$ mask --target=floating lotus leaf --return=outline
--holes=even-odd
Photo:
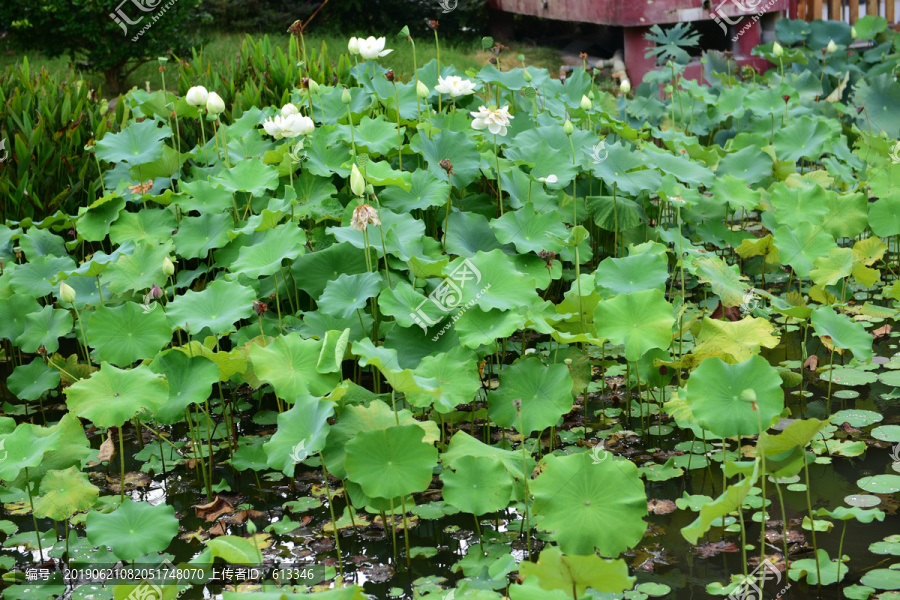
[[[135,502],[128,498],[110,514],[105,514],[94,511],[88,514],[86,521],[87,538],[94,546],[109,546],[115,556],[121,560],[131,561],[154,552],[160,552],[166,549],[178,531],[178,521],[175,517],[173,506],[165,504],[152,505],[145,502]]]
[[[647,527],[643,519],[648,513],[646,494],[636,466],[628,460],[613,458],[598,462],[587,452],[561,457],[549,454],[543,460],[545,467],[530,485],[534,498],[533,512],[543,517],[538,527],[548,532],[561,549],[568,554],[589,555],[597,551],[602,556],[615,556],[639,543]]]
[[[741,435],[756,435],[767,428],[772,419],[781,413],[784,408],[784,395],[781,378],[776,370],[763,358],[757,355],[741,363],[728,364],[715,357],[706,360],[692,373],[686,387],[686,400],[694,415],[704,427],[720,437],[731,437]]]
[[[382,498],[393,498],[423,491],[427,488],[431,481],[433,469],[437,462],[438,451],[433,444],[423,441],[424,431],[416,425],[400,425],[379,430],[359,432],[346,446],[345,466],[348,479],[359,484],[368,496]]]
[[[89,482],[87,475],[74,466],[64,470],[52,470],[47,472],[41,481],[40,490],[40,498],[36,499],[34,513],[39,518],[50,518],[58,521],[65,520],[77,512],[88,510],[93,506],[99,496],[99,488]]]
[[[846,422],[856,428],[865,427],[883,420],[883,416],[879,413],[872,411],[860,409],[844,409],[831,416],[830,422],[839,426]]]
[[[165,403],[169,395],[167,382],[162,378],[152,373],[148,367],[142,365],[130,370],[120,369],[104,362],[99,370],[89,378],[80,380],[65,389],[66,403],[69,409],[80,417],[88,419],[98,427],[104,428],[120,426],[143,410],[149,410],[151,414]]]
[[[116,307],[100,306],[92,314],[87,324],[87,340],[89,345],[94,348],[100,361],[104,361],[120,367],[128,366],[137,360],[152,358],[167,344],[172,341],[172,332],[162,308],[153,304],[153,310],[147,312],[139,305],[133,302],[128,302]]]
[[[189,291],[170,302],[166,308],[166,314],[172,326],[184,329],[187,324],[192,334],[198,334],[207,327],[213,334],[223,335],[235,330],[237,321],[249,318],[254,313],[252,302],[257,298],[252,289],[233,281],[216,280],[211,283],[201,292]]]
[[[297,396],[294,404],[289,410],[278,415],[277,421],[278,429],[271,439],[263,445],[267,458],[268,466],[281,471],[287,476],[293,476],[295,466],[323,450],[330,427],[327,420],[334,414],[334,402],[307,395]]]
[[[519,360],[501,372],[499,388],[489,394],[488,402],[490,418],[500,426],[515,428],[525,435],[555,426],[561,416],[569,412],[573,406],[572,381],[567,367],[563,364],[545,365],[536,356]],[[518,410],[514,405],[515,400],[521,402]]]
[[[791,580],[798,581],[805,576],[807,584],[814,585],[818,584],[829,585],[840,582],[849,571],[848,567],[837,559],[833,560],[829,558],[828,553],[820,548],[816,554],[818,561],[814,558],[809,558],[791,561],[790,568],[788,575]]]
[[[625,345],[625,358],[630,361],[638,360],[651,348],[667,349],[672,340],[672,327],[675,322],[672,305],[665,300],[662,290],[652,289],[619,296],[615,298],[599,302],[594,313],[594,323],[598,336],[609,339],[612,343]]]
[[[862,489],[868,492],[876,494],[893,494],[900,491],[900,475],[885,474],[863,477],[857,481],[857,485]]]
[[[689,525],[680,530],[686,540],[695,546],[700,537],[706,534],[716,521],[721,519],[733,511],[737,510],[742,506],[745,499],[757,478],[756,466],[751,475],[742,479],[740,483],[727,486],[726,491],[715,500],[702,506],[699,516]]]
[[[634,587],[635,578],[628,575],[628,566],[624,560],[605,560],[595,555],[589,556],[565,556],[558,548],[550,546],[542,550],[536,564],[524,560],[520,566],[521,576],[527,580],[530,575],[536,577],[539,584],[544,590],[560,590],[569,593],[573,593],[575,597],[581,597],[587,589],[591,588],[601,593],[619,594]]]

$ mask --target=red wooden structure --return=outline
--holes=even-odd
[[[488,7],[495,10],[541,17],[563,21],[579,22],[622,27],[624,32],[625,65],[630,79],[636,84],[641,82],[645,74],[656,66],[653,58],[644,58],[649,43],[644,38],[653,24],[663,25],[684,22],[709,21],[718,24],[727,40],[735,59],[742,64],[749,64],[764,70],[771,65],[763,59],[751,56],[751,49],[761,43],[761,28],[759,20],[766,15],[775,14],[797,18],[797,0],[487,0]],[[701,66],[699,61],[693,61],[684,76],[700,80]]]

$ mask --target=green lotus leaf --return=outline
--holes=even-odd
[[[869,545],[869,549],[873,554],[900,556],[900,535],[895,534],[887,536],[883,541],[873,543]],[[884,514],[883,511],[877,510],[873,511],[865,511],[866,513],[873,512]]]
[[[278,173],[276,169],[266,165],[259,158],[253,158],[246,160],[242,160],[229,169],[222,172],[211,181],[229,192],[233,193],[238,191],[247,192],[255,196],[263,195],[268,190],[275,190],[278,186]]]
[[[855,237],[864,231],[868,222],[868,211],[869,207],[866,195],[860,192],[843,194],[829,193],[825,227],[827,232],[837,239],[844,237]]]
[[[890,73],[883,73],[864,78],[856,85],[854,100],[857,105],[865,106],[867,111],[857,116],[857,122],[859,129],[867,131],[874,131],[883,130],[887,135],[888,139],[895,140],[900,136],[900,115],[894,110],[900,100],[900,85]]]
[[[28,476],[23,469],[11,485],[22,490],[30,482],[39,481],[49,470],[63,470],[73,466],[80,468],[85,460],[91,455],[92,451],[80,419],[74,413],[68,412],[62,416],[59,422],[50,427],[30,426],[35,436],[41,441],[45,438],[58,439],[58,444],[54,443],[42,456],[36,466],[29,466]]]
[[[742,479],[740,483],[727,486],[725,492],[712,502],[707,503],[701,507],[697,518],[689,525],[681,529],[682,536],[694,546],[701,536],[705,535],[713,525],[713,523],[734,511],[739,510],[758,476],[758,468],[755,463],[751,475]]]
[[[471,259],[479,251],[486,253],[502,247],[485,216],[477,213],[461,212],[451,212],[448,224],[448,230],[445,235],[446,253]]]
[[[518,312],[493,309],[489,311],[483,311],[478,306],[474,306],[453,316],[444,326],[452,325],[462,345],[468,348],[476,349],[482,346],[493,344],[497,339],[509,337],[522,327],[522,317]]]
[[[822,226],[814,226],[805,221],[793,226],[782,226],[774,233],[774,242],[779,251],[780,262],[786,265],[790,265],[799,276],[808,277],[813,266],[813,261],[817,258],[826,256],[832,248],[836,247],[834,239]]]
[[[196,211],[202,214],[213,214],[232,209],[234,193],[216,185],[216,182],[203,179],[189,182],[180,182],[180,189],[185,193],[177,199],[177,203],[185,213],[192,211]]]
[[[738,306],[742,304],[750,288],[745,282],[747,278],[741,275],[737,265],[728,265],[723,259],[716,257],[699,256],[701,257],[693,257],[685,264],[698,278],[700,282],[710,284],[713,292],[720,297],[723,306]]]
[[[410,188],[406,190],[399,186],[387,186],[379,195],[381,205],[397,213],[408,213],[414,210],[422,210],[432,207],[446,205],[449,186],[445,180],[439,179],[429,171],[420,169],[412,173],[410,181]]]
[[[833,285],[850,276],[854,265],[854,252],[849,248],[831,248],[826,257],[818,257],[813,260],[814,269],[810,272],[810,277],[815,284],[826,286]]]
[[[59,338],[72,331],[74,323],[71,313],[67,310],[54,309],[51,305],[47,305],[37,312],[31,313],[25,316],[24,325],[24,331],[15,341],[22,351],[32,353],[43,347],[49,353],[57,352],[59,345]]]
[[[147,312],[139,304],[127,302],[117,307],[100,306],[92,314],[87,325],[87,340],[89,345],[94,348],[100,360],[121,367],[130,365],[137,360],[152,358],[167,344],[172,341],[172,331],[162,310],[154,304],[154,309]]]
[[[93,506],[99,496],[99,488],[90,483],[87,475],[74,466],[64,470],[52,470],[47,472],[40,483],[40,497],[35,501],[34,513],[37,518],[49,518],[59,521],[65,520],[77,512],[88,510]]]
[[[279,414],[277,418],[278,429],[271,439],[263,445],[269,467],[282,471],[287,476],[293,476],[295,466],[323,450],[330,427],[328,420],[334,413],[334,402],[303,394],[297,397],[293,406],[287,411]]]
[[[668,270],[666,261],[663,256],[644,253],[622,258],[607,258],[602,261],[595,272],[597,290],[602,296],[607,298],[622,294],[627,294],[652,289],[659,289],[663,290],[668,279]]]
[[[62,431],[58,428],[48,435],[40,436],[36,434],[36,426],[22,422],[12,432],[0,437],[0,455],[5,459],[0,462],[0,480],[10,482],[16,479],[22,470],[37,467],[41,464],[45,453],[59,447],[61,443]]]
[[[359,432],[346,446],[345,466],[348,479],[359,484],[368,496],[380,498],[394,498],[424,491],[431,484],[433,469],[437,464],[438,453],[433,444],[423,440],[424,431],[416,425],[399,425],[379,430]]]
[[[726,199],[733,208],[740,208],[751,211],[759,201],[760,196],[758,190],[748,189],[748,185],[757,184],[772,175],[773,161],[770,156],[751,145],[735,152],[728,153],[719,163],[716,172],[717,178],[712,187],[713,194],[718,198]]]
[[[408,394],[413,393],[426,393],[430,395],[441,393],[436,378],[426,378],[418,375],[412,370],[403,368],[400,364],[397,351],[384,346],[376,347],[368,337],[351,345],[351,352],[359,357],[360,366],[372,365],[376,367],[395,391]],[[421,396],[418,401],[423,402]]]
[[[388,254],[396,255],[406,262],[414,256],[419,256],[423,254],[422,241],[425,231],[425,224],[409,214],[397,214],[387,209],[378,210],[382,226],[369,225],[366,232],[371,249],[381,255],[386,250]],[[348,206],[343,222],[343,226],[326,228],[327,233],[332,234],[338,242],[348,242],[357,248],[362,249],[367,248],[364,233],[350,226],[350,218],[353,210]],[[383,232],[385,242],[384,247],[375,240],[380,240]]]
[[[6,298],[0,298],[0,338],[6,339],[12,342],[24,334],[26,325],[26,316],[41,311],[43,307],[34,298],[27,295],[20,295],[16,294]]]
[[[316,367],[318,373],[323,373],[341,372],[341,366],[347,350],[350,332],[350,328],[345,328],[342,330],[328,330],[322,340],[322,346]]]
[[[857,481],[857,485],[862,489],[869,492],[879,494],[893,494],[900,491],[900,475],[885,474],[863,477]]]
[[[68,255],[63,238],[46,230],[35,227],[31,227],[26,234],[22,235],[19,239],[19,245],[27,261],[33,260],[40,256],[53,257],[51,256],[63,257]]]
[[[235,324],[240,320],[249,318],[254,313],[252,303],[256,298],[254,291],[250,288],[233,281],[216,280],[211,283],[201,292],[188,291],[171,302],[167,306],[166,315],[171,326],[185,328],[186,324],[193,334],[198,334],[205,328],[217,335],[224,335],[236,329]]]
[[[883,420],[883,416],[879,413],[872,411],[860,409],[845,409],[836,413],[830,418],[829,422],[839,426],[846,422],[850,424],[851,427],[860,428],[868,426]]]
[[[224,213],[207,213],[197,217],[184,217],[179,224],[178,231],[173,237],[177,254],[182,257],[188,259],[196,258],[205,259],[210,251],[225,246],[229,241],[228,233],[233,225],[232,217]]]
[[[459,258],[448,265],[444,272],[444,280],[437,290],[430,293],[444,306],[452,308],[466,304],[472,300],[485,311],[495,308],[501,310],[513,310],[523,307],[531,306],[539,301],[534,278],[526,276],[517,270],[512,260],[498,248],[489,252],[478,252],[470,259]]]
[[[464,512],[476,515],[502,510],[508,506],[512,493],[513,481],[503,464],[499,460],[483,457],[464,457],[455,462],[455,469],[444,469],[441,474],[443,485],[442,495],[446,502]]]
[[[557,212],[536,212],[532,204],[528,203],[518,210],[506,212],[502,217],[493,220],[490,224],[500,242],[504,244],[512,243],[520,253],[548,251],[558,252],[562,251],[562,244],[552,237],[563,238],[567,237],[567,231]]]
[[[741,362],[760,352],[760,347],[775,348],[779,342],[779,337],[775,335],[775,326],[765,319],[749,317],[736,321],[728,321],[704,317],[698,337],[698,343],[693,353],[702,357],[718,356],[727,362]]]
[[[819,159],[822,155],[827,142],[836,140],[840,131],[831,126],[833,122],[826,119],[815,118],[807,115],[802,115],[791,120],[787,127],[780,127],[774,136],[775,155],[778,159],[794,163],[801,158],[806,158],[813,161]]]
[[[97,142],[95,146],[95,152],[98,159],[111,163],[125,162],[133,166],[145,164],[155,161],[162,156],[164,145],[163,140],[172,136],[172,131],[168,126],[156,120],[147,119],[141,122],[131,122],[128,127],[117,133],[110,132]]]
[[[637,544],[646,530],[647,500],[643,482],[639,479],[637,467],[629,461],[613,457],[599,462],[588,453],[580,453],[561,457],[549,454],[543,460],[545,467],[530,485],[534,498],[534,513],[543,517],[538,527],[547,532],[566,554],[589,555],[597,551],[602,556],[616,556]]]
[[[621,232],[636,228],[646,221],[641,205],[627,198],[607,196],[588,196],[586,200],[588,213],[599,227],[607,231]]]
[[[551,591],[556,590],[563,591],[576,597],[581,597],[589,587],[601,593],[619,594],[634,587],[635,577],[629,577],[627,564],[623,559],[607,560],[595,555],[587,556],[566,556],[556,547],[550,546],[542,550],[536,564],[525,560],[520,565],[520,574],[527,581],[530,576],[534,576],[542,589]]]
[[[831,342],[835,347],[843,349],[850,349],[858,361],[869,361],[872,357],[872,348],[873,338],[862,326],[845,315],[837,313],[830,307],[825,306],[814,310],[811,315],[811,322],[816,332],[820,337],[827,336],[831,338]]]
[[[58,386],[60,382],[60,371],[48,367],[41,359],[37,358],[27,365],[21,365],[15,368],[7,381],[8,388],[18,399],[28,401],[38,400],[48,391]]]
[[[299,256],[292,262],[292,273],[298,287],[314,298],[320,297],[327,284],[342,274],[366,273],[367,269],[364,250],[346,242],[332,245],[325,249]]]
[[[480,168],[482,160],[478,152],[476,145],[465,133],[445,130],[429,137],[421,133],[414,135],[409,145],[412,150],[424,157],[429,171],[437,178],[442,181],[447,179],[447,175],[440,165],[440,160],[448,159],[453,166],[453,173],[451,182],[455,188],[461,189],[467,186],[480,176]]]
[[[349,177],[350,167],[344,165],[351,159],[350,147],[343,144],[330,143],[327,136],[312,136],[310,143],[306,144],[307,154],[307,159],[304,163],[304,169],[308,169],[312,174],[330,180],[335,173],[344,178]],[[342,108],[342,117],[346,118],[346,107]]]
[[[874,569],[864,574],[860,582],[864,585],[877,589],[884,590],[896,590],[900,589],[900,571],[893,569]]]
[[[67,256],[63,257],[53,257],[41,256],[24,264],[16,265],[9,278],[9,285],[16,294],[38,297],[46,296],[52,292],[54,287],[51,282],[60,271],[69,271],[75,268],[75,262]]]
[[[570,411],[574,401],[571,392],[573,384],[567,367],[561,364],[545,365],[536,356],[516,361],[513,365],[503,370],[500,375],[500,386],[489,394],[489,413],[492,420],[503,427],[514,427],[523,434],[527,435],[556,425],[560,417]],[[514,404],[517,400],[521,402],[520,416]]]
[[[163,375],[168,384],[168,400],[156,410],[154,417],[157,422],[165,424],[174,424],[184,419],[186,408],[191,404],[201,403],[209,398],[214,384],[219,382],[219,369],[215,363],[203,356],[192,356],[180,351],[171,350],[158,355],[150,365],[152,371]]]
[[[772,419],[784,410],[784,395],[781,378],[776,369],[760,356],[755,355],[746,361],[735,364],[728,364],[716,357],[706,360],[694,370],[686,386],[686,400],[694,415],[704,428],[718,436],[727,437],[742,435],[756,435],[767,429]]]
[[[472,402],[476,396],[481,384],[475,359],[460,360],[449,353],[442,353],[436,356],[426,356],[414,371],[419,376],[425,379],[436,379],[440,388],[439,395],[408,392],[405,397],[413,407],[426,408],[433,404],[436,411],[440,413],[447,413],[455,410],[457,406]]]
[[[900,193],[893,193],[877,199],[869,208],[868,222],[872,230],[877,236],[884,237],[894,236],[900,234]]]
[[[109,235],[111,243],[118,245],[128,241],[136,243],[158,244],[172,237],[172,233],[178,226],[175,217],[170,210],[158,209],[145,209],[135,213],[123,211],[110,228]]]
[[[893,443],[897,443],[900,442],[900,426],[896,425],[884,425],[872,429],[870,433],[876,439]]]
[[[597,335],[608,339],[615,344],[625,344],[625,358],[630,361],[638,360],[651,348],[667,349],[672,340],[672,327],[675,322],[672,305],[665,300],[663,292],[657,288],[619,296],[615,298],[599,302],[594,313],[594,322]]]
[[[630,143],[620,141],[605,145],[606,159],[600,162],[593,161],[591,168],[595,176],[607,182],[615,182],[618,189],[633,197],[639,197],[645,189],[659,189],[661,181],[661,176],[659,171],[647,167],[650,162],[649,158],[640,151],[634,151]],[[623,213],[620,204],[618,212],[620,219]],[[609,205],[609,214],[614,213],[613,208]],[[613,197],[607,197],[610,201]]]
[[[441,455],[442,464],[458,470],[457,463],[467,457],[478,457],[487,458],[501,462],[509,474],[517,483],[517,493],[524,494],[524,486],[522,482],[525,476],[526,469],[521,452],[490,446],[462,431],[457,431],[452,437],[446,450]],[[526,458],[528,463],[527,472],[531,473],[536,465],[534,459],[529,454]],[[517,500],[524,497],[516,495]]]
[[[104,362],[99,370],[90,377],[76,382],[65,390],[67,407],[75,414],[92,422],[95,426],[103,428],[118,427],[144,409],[152,413],[165,403],[169,394],[167,381],[152,373],[148,367],[142,365],[130,370],[120,369]]]
[[[76,232],[86,241],[97,242],[101,241],[108,235],[111,223],[117,219],[121,211],[126,206],[126,200],[113,192],[96,200],[89,206],[79,208],[78,215],[75,225]]]
[[[448,314],[405,281],[399,281],[391,288],[384,288],[378,296],[378,305],[381,312],[386,315],[392,316],[401,327],[411,327],[417,325],[424,328],[426,324],[435,323],[448,316]],[[420,311],[425,314],[419,317],[416,311]]]
[[[108,546],[117,558],[129,561],[146,556],[151,553],[164,551],[178,532],[178,524],[173,505],[163,504],[154,505],[144,502],[135,502],[128,498],[109,515],[94,511],[88,514],[86,521],[87,538],[94,546]]]
[[[205,542],[210,551],[210,560],[218,557],[231,564],[248,566],[259,564],[261,560],[261,552],[254,540],[232,535],[223,535]]]
[[[101,280],[108,284],[111,291],[116,294],[148,290],[154,285],[165,287],[166,277],[163,271],[164,258],[169,257],[171,249],[169,244],[155,246],[146,244],[138,244],[130,255],[120,256],[118,260],[104,271]]]
[[[324,291],[317,301],[322,311],[343,318],[348,318],[352,316],[359,310],[365,308],[369,299],[378,295],[384,283],[380,273],[360,273],[351,275],[342,274],[326,284]]]
[[[849,571],[848,567],[837,559],[831,560],[825,550],[819,549],[816,554],[818,561],[814,558],[809,558],[791,561],[790,568],[788,575],[791,580],[797,581],[805,576],[807,583],[811,585],[830,585],[841,581]]]
[[[264,238],[258,242],[241,248],[237,259],[230,265],[230,271],[254,278],[271,275],[278,272],[285,259],[294,259],[305,251],[306,236],[304,231],[290,223],[286,223],[269,230],[265,234]]]
[[[277,337],[266,346],[251,345],[248,353],[256,375],[260,380],[271,384],[279,397],[290,403],[300,396],[310,395],[321,397],[329,394],[340,381],[340,372],[320,373],[317,368],[323,345],[322,341],[309,339],[305,340],[295,333]]]

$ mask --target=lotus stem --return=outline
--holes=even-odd
[[[123,434],[124,424],[118,427],[118,436],[120,459],[120,484],[121,502],[124,503],[125,495],[125,471]]]
[[[529,476],[527,466],[527,460],[525,450],[524,438],[521,444],[523,462],[523,481],[525,493],[524,501],[526,537],[527,542],[528,560],[531,560],[532,552],[532,548],[530,536],[529,497],[530,495],[528,483]],[[521,404],[517,408],[519,420],[519,426],[520,432],[524,436],[522,421]]]
[[[43,552],[40,537],[40,532],[36,516],[34,512],[34,508],[33,499],[31,491],[31,484],[28,469],[28,467],[25,467],[26,489],[28,497],[37,540],[37,544],[39,552],[39,559],[43,562]]]
[[[773,479],[778,497],[782,515],[782,537],[785,566],[785,571],[789,570],[789,563],[787,542],[786,538],[787,528],[787,521],[784,507],[783,498],[777,478]]]
[[[321,462],[325,488],[329,506],[330,514],[332,520],[334,537],[338,558],[339,570],[342,578],[344,577],[342,558],[339,541],[338,526],[337,520],[335,517],[333,502],[330,488],[328,482],[328,474],[324,458],[321,452],[319,452],[319,457]]]
[[[805,447],[802,452],[803,456],[806,485],[806,490],[805,492],[810,521],[814,553],[816,565],[816,569],[819,595],[821,596],[821,577],[816,536],[815,524],[810,495],[810,484],[808,462]]]

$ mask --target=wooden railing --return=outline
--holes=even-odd
[[[807,21],[822,19],[843,21],[854,24],[860,16],[860,0],[822,0],[799,0],[797,8],[798,17]],[[897,24],[896,15],[896,0],[863,0],[865,14],[885,17],[889,25]]]

